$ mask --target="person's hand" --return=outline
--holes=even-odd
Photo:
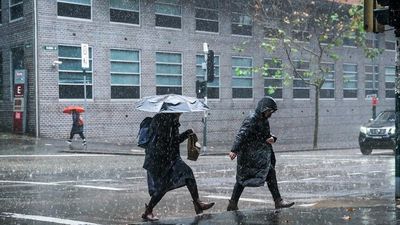
[[[186,131],[189,135],[190,134],[194,133],[193,129],[189,129]]]
[[[236,158],[237,154],[233,152],[230,152],[229,155],[230,159],[233,160]]]
[[[271,144],[275,143],[275,141],[273,137],[271,137],[267,139],[267,143]]]

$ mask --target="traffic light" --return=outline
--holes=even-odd
[[[384,25],[386,24],[379,23],[377,19],[377,15],[376,11],[382,9],[378,9],[379,7],[377,1],[378,0],[364,0],[364,30],[367,32],[379,33],[383,33],[384,31]]]
[[[214,80],[214,52],[213,50],[209,50],[207,56],[207,82],[213,82]]]
[[[207,82],[205,81],[201,81],[197,80],[196,83],[196,97],[199,98],[204,98],[206,95],[207,86]]]

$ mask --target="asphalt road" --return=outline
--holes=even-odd
[[[26,224],[123,224],[141,222],[140,216],[149,198],[147,191],[146,174],[142,167],[144,156],[99,155],[81,154],[54,154],[50,155],[0,155],[0,223],[18,224],[22,221]],[[393,152],[389,150],[374,150],[371,156],[362,156],[358,149],[348,150],[293,152],[277,153],[277,174],[282,197],[296,202],[295,207],[316,208],[367,206],[394,204],[394,185],[395,164]],[[236,160],[232,161],[226,156],[202,156],[195,162],[186,160],[193,170],[197,179],[198,187],[202,201],[215,201],[217,205],[206,213],[224,212],[235,181]],[[189,192],[185,187],[167,193],[154,211],[158,216],[170,219],[195,215]],[[239,209],[273,209],[273,204],[271,196],[266,186],[258,188],[246,188],[239,203]]]

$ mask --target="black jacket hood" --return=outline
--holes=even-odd
[[[265,96],[267,97],[263,97],[258,103],[255,112],[258,115],[260,115],[265,111],[269,109],[276,110],[278,109],[275,101],[272,97],[268,96]]]

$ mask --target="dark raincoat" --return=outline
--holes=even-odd
[[[82,133],[83,131],[83,124],[79,124],[79,122],[80,114],[78,112],[74,111],[72,113],[72,118],[73,122],[72,126],[71,133],[74,134]]]
[[[267,143],[267,138],[274,137],[276,142],[276,137],[271,135],[268,119],[263,117],[262,112],[269,108],[276,109],[276,103],[272,100],[264,97],[258,104],[254,113],[245,118],[235,138],[234,144],[231,151],[237,154],[237,172],[236,179],[239,184],[243,186],[258,187],[263,186],[266,181],[267,176],[270,169],[274,168],[275,164],[275,159],[271,143]]]
[[[195,179],[191,168],[181,159],[179,145],[189,137],[189,135],[192,131],[188,130],[181,134],[179,134],[179,125],[180,127],[179,118],[176,114],[166,113],[160,113],[153,117],[150,127],[150,131],[153,132],[153,137],[145,151],[145,158],[143,168],[147,170],[147,177],[149,193],[151,197],[155,192],[163,193],[186,185],[185,179]]]

